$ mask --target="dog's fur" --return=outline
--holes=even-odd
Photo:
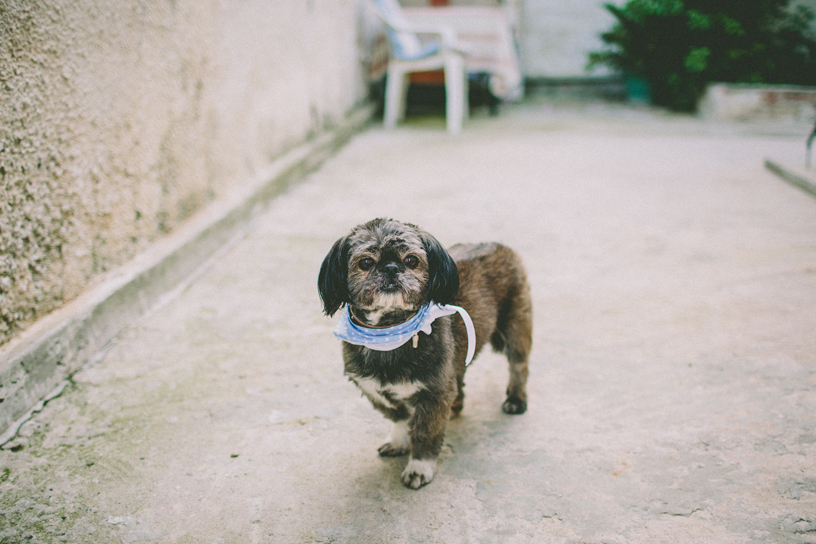
[[[495,351],[504,353],[509,361],[510,379],[502,410],[509,414],[522,414],[527,408],[526,384],[532,337],[532,314],[530,290],[521,260],[515,252],[501,244],[455,245],[447,252],[434,237],[414,225],[380,218],[358,226],[334,244],[322,264],[317,284],[326,315],[331,316],[345,304],[349,305],[354,318],[363,325],[383,327],[403,322],[427,302],[464,306],[473,320],[476,336],[476,354],[489,341]],[[378,449],[381,456],[411,455],[401,478],[406,486],[416,489],[430,482],[433,477],[448,418],[459,414],[463,408],[465,361],[468,344],[465,325],[458,314],[435,319],[430,336],[420,333],[417,348],[409,342],[391,351],[377,351],[343,342],[345,373],[394,425],[390,439]]]

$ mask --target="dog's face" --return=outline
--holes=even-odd
[[[349,304],[357,311],[373,316],[373,322],[391,312],[412,312],[431,301],[442,304],[452,302],[458,290],[459,280],[456,264],[437,240],[416,226],[388,219],[376,219],[352,229],[351,233],[336,242],[323,262],[317,283],[326,315],[332,316],[343,304]]]

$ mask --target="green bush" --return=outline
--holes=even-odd
[[[605,64],[628,75],[643,78],[651,85],[652,103],[679,111],[694,111],[708,82],[730,82],[816,85],[816,40],[810,28],[815,15],[808,7],[791,5],[791,0],[629,0],[622,8],[607,3],[604,7],[618,19],[613,28],[601,36],[608,46],[605,50],[590,53],[589,66]]]

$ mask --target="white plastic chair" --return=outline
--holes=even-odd
[[[464,63],[464,52],[457,45],[457,34],[451,27],[437,26],[422,26],[414,24],[405,17],[397,0],[374,0],[378,13],[386,25],[386,29],[391,48],[391,55],[388,62],[385,101],[384,126],[390,130],[404,117],[408,84],[407,76],[411,73],[443,69],[445,76],[446,104],[446,120],[448,133],[455,134],[461,132],[464,119],[467,114],[467,79]],[[426,34],[435,36],[434,40],[423,44],[418,34]]]

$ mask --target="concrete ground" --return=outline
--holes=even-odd
[[[807,133],[790,126],[720,125],[638,109],[588,104],[567,106],[532,102],[504,109],[499,118],[475,117],[457,139],[445,134],[442,118],[416,119],[391,134],[376,127],[358,136],[332,160],[272,204],[242,241],[225,250],[195,282],[167,305],[125,331],[98,362],[75,375],[72,384],[23,427],[0,454],[0,542],[315,543],[816,543],[816,200],[763,169],[764,156],[798,157]],[[418,491],[405,489],[398,478],[406,459],[380,459],[375,451],[391,428],[343,376],[339,343],[332,335],[334,320],[323,317],[315,286],[319,264],[332,243],[354,225],[379,215],[420,224],[444,242],[499,240],[517,249],[526,261],[534,295],[535,325],[528,413],[509,417],[500,411],[508,372],[503,359],[484,352],[468,370],[464,415],[450,423],[435,481]]]

